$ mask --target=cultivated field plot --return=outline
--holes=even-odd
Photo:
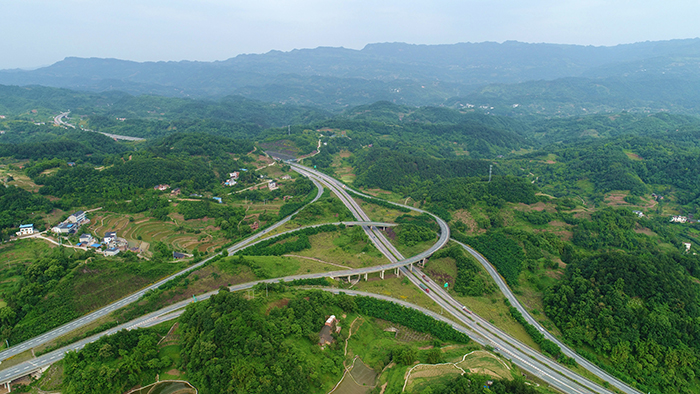
[[[410,374],[407,379],[405,392],[421,392],[413,389],[427,385],[427,383],[435,378],[450,377],[455,377],[460,375],[464,372],[453,364],[440,364],[436,365],[424,364],[420,364],[411,370]]]
[[[405,387],[407,392],[419,392],[433,379],[460,375],[464,372],[491,376],[496,379],[512,379],[511,368],[507,363],[496,356],[486,351],[480,350],[476,350],[464,355],[460,361],[455,363],[449,363],[430,365],[432,364],[421,364],[417,365],[407,372],[406,383]]]
[[[406,342],[427,341],[433,339],[431,335],[427,333],[423,333],[413,330],[401,325],[395,323],[380,319],[376,319],[375,323],[385,331],[390,331],[395,332],[395,339],[401,342]]]
[[[215,233],[218,229],[214,225],[214,219],[176,220],[176,222],[165,222],[141,215],[129,215],[105,212],[100,212],[91,218],[91,224],[88,230],[94,235],[101,238],[107,231],[116,231],[118,237],[127,239],[130,247],[136,247],[146,252],[151,242],[162,242],[173,249],[190,251],[197,250],[201,252],[211,251],[225,243],[226,239],[218,238]],[[130,216],[135,220],[130,221]]]
[[[31,192],[37,192],[40,186],[36,184],[26,175],[21,171],[23,170],[12,169],[7,165],[0,165],[0,180],[4,179],[10,176],[14,179],[6,184],[11,185],[15,186]],[[24,164],[26,163],[13,163],[15,168],[20,165]]]
[[[497,356],[485,351],[475,351],[465,355],[464,360],[455,364],[467,372],[489,375],[499,379],[511,379],[511,369],[506,362],[502,360]]]
[[[376,377],[376,372],[363,363],[361,359],[357,357],[350,372],[346,374],[341,382],[336,389],[331,392],[334,394],[362,394],[369,393],[374,388],[374,384]]]

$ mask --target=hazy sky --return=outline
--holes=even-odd
[[[440,0],[425,1],[403,0],[114,0],[0,0],[0,69],[48,65],[69,56],[86,57],[106,57],[140,61],[175,60],[223,60],[239,54],[331,46],[360,49],[370,42],[401,42],[425,44],[516,40],[526,42],[538,42],[604,45],[700,36],[700,2],[687,0],[650,1],[642,0]]]

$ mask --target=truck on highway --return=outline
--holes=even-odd
[[[429,293],[429,288],[422,283],[421,284],[420,282],[419,287],[422,289],[427,293]]]

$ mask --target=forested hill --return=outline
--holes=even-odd
[[[266,103],[237,96],[229,96],[214,100],[198,100],[147,95],[133,96],[123,92],[113,91],[97,93],[90,93],[65,89],[40,86],[10,86],[0,85],[0,115],[26,118],[36,120],[43,120],[65,111],[83,115],[89,115],[93,120],[100,119],[98,126],[108,126],[117,124],[116,117],[128,120],[141,119],[160,120],[164,119],[197,120],[202,119],[246,125],[251,125],[262,128],[314,122],[329,118],[331,114],[320,109],[290,105]]]
[[[384,100],[411,105],[465,104],[464,99],[450,101],[451,97],[467,97],[475,107],[512,106],[529,97],[532,105],[518,107],[536,112],[543,103],[547,113],[582,113],[581,104],[588,110],[624,109],[665,106],[680,107],[686,110],[695,99],[699,79],[697,69],[700,38],[630,44],[606,47],[508,42],[463,43],[451,45],[414,45],[398,43],[371,44],[360,50],[340,48],[323,48],[296,50],[288,52],[273,51],[258,55],[241,55],[221,62],[152,62],[140,63],[114,59],[90,59],[68,58],[51,66],[31,71],[0,70],[0,83],[16,85],[41,85],[93,91],[121,90],[133,94],[154,94],[175,97],[221,97],[234,94],[269,102],[290,103],[337,109]],[[566,79],[555,82],[557,95],[543,95],[541,83],[506,88],[486,85],[519,83],[572,77],[583,78],[577,87]],[[557,109],[550,107],[557,96],[564,105]]]

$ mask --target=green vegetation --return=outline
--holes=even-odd
[[[64,359],[63,386],[66,393],[70,394],[87,393],[112,394],[118,392],[124,392],[138,384],[145,382],[151,383],[155,381],[156,375],[163,367],[171,366],[172,362],[168,357],[159,357],[158,341],[159,337],[158,333],[151,329],[139,329],[130,331],[124,330],[110,336],[105,336],[93,343],[88,344],[78,352],[69,352]]]
[[[453,245],[436,252],[430,259],[439,259],[449,257],[455,260],[457,270],[457,274],[452,289],[461,296],[480,296],[484,294],[489,294],[494,291],[493,287],[481,277],[480,273],[481,269],[477,262],[466,255],[462,247],[458,245]]]
[[[192,382],[204,393],[217,392],[228,389],[255,392],[270,392],[283,387],[286,392],[315,392],[324,387],[332,387],[330,376],[339,377],[342,371],[343,350],[341,344],[345,334],[332,334],[337,340],[321,352],[317,344],[319,331],[328,315],[335,314],[340,317],[340,311],[377,315],[419,331],[428,331],[446,340],[450,338],[464,343],[470,339],[454,330],[448,325],[434,320],[420,313],[389,302],[363,297],[336,296],[320,291],[308,291],[285,299],[284,306],[272,307],[266,317],[257,312],[268,303],[262,299],[248,300],[227,291],[221,291],[207,302],[192,304],[181,318],[183,343],[182,361]],[[416,356],[415,349],[401,347],[394,350],[393,355],[396,361],[409,365]]]
[[[309,240],[309,236],[321,233],[338,231],[342,227],[333,225],[323,225],[316,227],[312,227],[284,234],[268,240],[264,240],[237,252],[236,255],[261,256],[278,256],[292,252],[296,252],[311,248],[311,244]],[[284,242],[286,240],[292,238],[296,238],[295,240]]]
[[[484,393],[509,394],[536,394],[540,392],[522,380],[518,379],[514,380],[496,379],[486,375],[470,374],[464,374],[447,383],[433,386],[423,391],[423,393],[430,394],[480,394]],[[489,380],[493,383],[490,387],[486,384]]]
[[[361,297],[359,296],[354,298],[357,306],[357,310],[363,314],[395,322],[417,331],[429,333],[434,336],[445,341],[449,341],[461,343],[469,343],[470,338],[464,334],[457,331],[448,324],[441,321],[437,321],[419,311],[412,309],[390,302],[368,297]]]
[[[0,239],[5,240],[16,231],[20,224],[33,223],[36,221],[35,228],[39,230],[43,230],[43,223],[39,220],[38,213],[49,213],[53,208],[53,203],[44,198],[14,186],[0,187]]]
[[[643,387],[665,393],[694,392],[696,388],[695,378],[699,373],[697,360],[700,353],[700,318],[700,287],[687,276],[684,269],[687,260],[696,262],[699,257],[676,254],[629,254],[621,252],[606,252],[583,258],[573,258],[568,264],[565,277],[545,293],[545,311],[563,332],[565,338],[576,346],[589,348],[605,356],[604,364],[627,380],[635,380]]]
[[[0,309],[1,334],[13,344],[31,338],[107,304],[135,291],[144,285],[182,268],[182,264],[176,264],[153,261],[149,263],[139,261],[133,253],[125,252],[114,258],[107,259],[96,256],[93,251],[84,252],[77,250],[61,248],[55,248],[48,254],[31,263],[17,264],[7,269],[5,275],[14,279],[11,285],[3,290],[3,298],[8,305]]]
[[[513,284],[517,283],[520,272],[525,257],[521,246],[515,241],[507,236],[501,231],[497,232],[489,232],[483,235],[475,237],[467,237],[457,233],[451,234],[455,239],[471,246],[475,249],[490,261],[509,284]]]

